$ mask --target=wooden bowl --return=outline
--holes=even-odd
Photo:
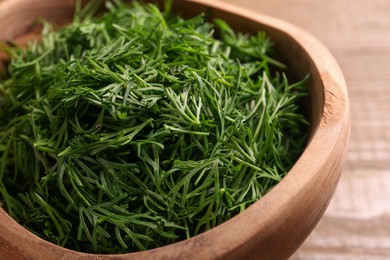
[[[311,126],[308,144],[300,158],[282,181],[269,193],[242,213],[211,230],[190,239],[160,248],[141,252],[116,255],[98,255],[81,253],[57,246],[39,238],[28,231],[11,219],[4,210],[0,208],[0,255],[4,259],[158,259],[287,259],[304,241],[322,216],[335,190],[343,164],[350,129],[349,106],[347,91],[343,76],[333,57],[321,43],[299,28],[274,18],[242,9],[236,6],[217,1],[200,0],[174,1],[174,9],[185,16],[191,16],[204,11],[209,18],[220,18],[225,20],[237,30],[245,32],[266,31],[276,44],[276,50],[287,65],[292,76],[300,78],[310,72],[308,107],[307,111]],[[33,20],[38,16],[42,16],[50,20],[63,21],[72,16],[75,1],[67,0],[3,0],[0,4],[0,40],[15,39],[27,33]]]

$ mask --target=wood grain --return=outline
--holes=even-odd
[[[324,0],[275,0],[271,1],[261,0],[223,0],[261,12],[278,17],[304,28],[323,42],[336,57],[346,78],[350,96],[352,115],[352,130],[346,165],[334,197],[325,215],[301,248],[295,254],[291,259],[390,259],[390,138],[390,2],[386,0],[359,0],[355,1],[343,0],[328,1]]]

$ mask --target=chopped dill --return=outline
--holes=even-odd
[[[306,79],[290,85],[283,71],[285,66],[271,57],[273,42],[262,32],[252,36],[234,32],[223,20],[216,20],[214,24],[205,21],[203,14],[187,20],[159,9],[155,4],[106,2],[106,12],[98,16],[92,14],[97,7],[90,3],[86,8],[78,10],[72,23],[55,31],[50,23],[42,21],[43,26],[41,40],[31,42],[25,47],[9,47],[10,56],[6,74],[0,82],[0,197],[2,207],[24,227],[41,237],[56,244],[79,251],[97,253],[120,253],[151,249],[186,239],[208,230],[236,215],[258,200],[283,178],[301,153],[304,146],[307,122],[300,112],[302,99],[306,94]],[[216,29],[221,33],[218,39],[213,36]]]

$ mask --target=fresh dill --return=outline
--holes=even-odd
[[[44,20],[41,41],[31,41],[26,47],[9,47],[10,57],[6,74],[0,82],[0,197],[2,205],[13,218],[30,231],[53,243],[79,251],[98,253],[120,253],[151,249],[188,238],[210,229],[236,215],[258,200],[283,178],[300,154],[304,146],[307,122],[301,112],[302,98],[307,94],[305,80],[290,85],[283,71],[284,65],[272,58],[273,44],[263,31],[253,36],[234,32],[224,21],[206,22],[202,14],[188,20],[161,10],[155,5],[115,1],[106,3],[106,12],[94,17],[88,10],[97,10],[96,6],[91,5],[77,12],[73,22],[58,30]],[[220,37],[215,39],[214,30],[219,30]]]

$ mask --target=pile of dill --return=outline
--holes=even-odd
[[[107,11],[99,16],[90,15],[97,6],[91,5],[77,12],[72,23],[56,31],[50,23],[44,22],[40,42],[30,42],[25,48],[17,47],[9,48],[10,58],[7,71],[0,83],[0,197],[2,207],[24,227],[41,237],[56,244],[79,251],[99,253],[119,253],[150,249],[185,239],[210,229],[234,216],[262,197],[286,174],[303,149],[306,121],[300,111],[301,98],[306,94],[305,80],[291,85],[282,72],[285,66],[271,58],[273,44],[262,31],[252,36],[236,33],[223,21],[217,20],[212,24],[204,21],[203,14],[186,20],[169,12],[169,3],[162,12],[154,4],[106,2]],[[220,35],[218,39],[213,35],[216,28]]]

